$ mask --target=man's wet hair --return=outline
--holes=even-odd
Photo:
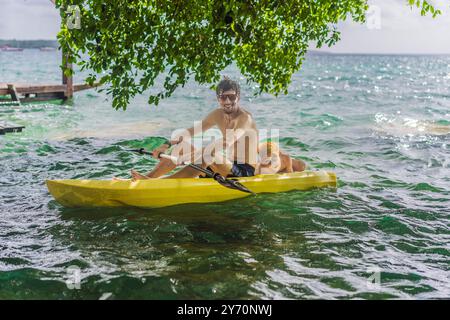
[[[235,81],[226,76],[224,76],[217,86],[216,91],[217,96],[218,96],[223,92],[230,90],[234,90],[239,97],[240,95],[240,85]]]

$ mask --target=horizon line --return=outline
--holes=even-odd
[[[450,52],[336,52],[323,50],[313,49],[308,49],[307,53],[315,53],[327,55],[450,55]],[[1,39],[0,37],[0,41],[54,41],[58,43],[58,39],[43,39],[45,38],[39,39]],[[26,49],[34,49],[32,48],[23,48]]]

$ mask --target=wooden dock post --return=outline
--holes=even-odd
[[[22,132],[22,130],[26,127],[22,126],[14,125],[4,123],[0,123],[0,135],[3,135],[7,133],[11,133]]]
[[[63,71],[62,78],[62,82],[66,87],[65,93],[64,94],[64,98],[65,100],[70,99],[73,97],[74,88],[73,87],[73,78],[72,74],[68,75],[65,74],[64,69]],[[64,52],[64,49],[62,53],[63,56],[62,60],[63,60],[65,68],[69,69],[71,73],[72,71],[73,73],[72,64],[73,63],[68,62],[69,56],[68,54]]]
[[[15,84],[7,84],[7,87],[12,100],[13,101],[18,102],[20,105],[20,99],[17,91],[14,85]]]
[[[63,70],[62,79],[62,84],[41,84],[43,83],[36,84],[16,83],[12,84],[7,82],[0,82],[0,105],[14,103],[24,103],[42,101],[48,101],[56,99],[60,99],[67,100],[73,98],[74,92],[76,92],[93,88],[100,86],[100,83],[95,83],[91,85],[85,83],[83,84],[73,84],[73,67],[71,62],[69,62],[70,54],[63,50],[62,55],[62,63],[66,69],[70,70],[69,75],[66,75]],[[5,128],[1,126],[0,133],[4,132]],[[54,4],[55,4],[55,0],[49,0]],[[8,96],[12,97],[9,99],[6,97]]]

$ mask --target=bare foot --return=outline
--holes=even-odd
[[[126,181],[129,179],[124,179],[116,177],[113,177],[112,180],[115,181]]]
[[[132,181],[141,180],[145,180],[150,178],[146,176],[141,174],[134,170],[131,170]]]

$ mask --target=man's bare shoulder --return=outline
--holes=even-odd
[[[209,113],[210,116],[217,117],[223,117],[224,113],[225,115],[224,111],[220,108],[217,108],[213,110]]]
[[[252,117],[252,115],[249,111],[242,107],[240,107],[241,111],[243,111],[244,114],[250,117]]]
[[[255,127],[256,129],[256,124],[254,119],[251,113],[243,108],[241,108],[240,122],[243,122],[252,127]]]
[[[221,108],[216,108],[212,110],[209,114],[211,115],[215,115],[222,114],[223,112]]]
[[[241,107],[240,109],[241,111],[240,117],[243,119],[249,120],[252,121],[253,119],[253,117],[251,113],[245,109]]]
[[[223,117],[223,112],[220,108],[216,108],[209,113],[206,118],[215,122],[222,117]]]

